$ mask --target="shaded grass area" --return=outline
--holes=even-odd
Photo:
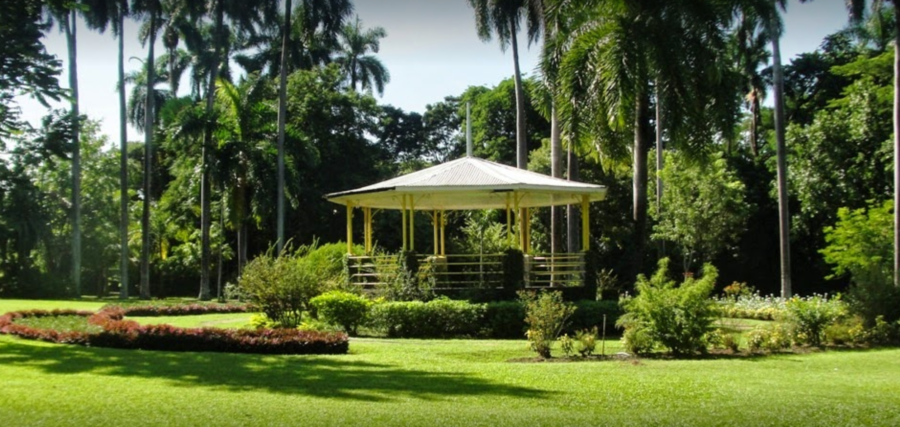
[[[47,317],[33,317],[18,319],[15,323],[38,329],[51,329],[63,332],[74,332],[97,333],[102,331],[101,327],[90,324],[85,316],[49,316]]]

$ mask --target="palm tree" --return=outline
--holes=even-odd
[[[631,154],[633,173],[634,269],[640,270],[646,233],[648,200],[647,193],[648,174],[647,155],[651,141],[651,108],[652,82],[656,82],[657,104],[665,106],[668,116],[679,120],[667,120],[666,129],[672,140],[676,137],[685,148],[698,148],[712,140],[708,111],[716,101],[711,88],[720,86],[715,66],[724,43],[723,29],[733,12],[717,3],[700,0],[689,0],[666,2],[630,2],[623,0],[558,0],[548,10],[571,18],[572,25],[567,30],[571,41],[560,67],[560,106],[564,108],[563,118],[569,121],[579,116],[598,139],[598,149],[605,156],[620,158]],[[633,135],[630,145],[624,137],[626,132]]]
[[[490,41],[495,32],[502,50],[504,51],[511,46],[513,55],[517,114],[516,126],[517,150],[517,167],[521,169],[527,168],[528,158],[525,116],[524,95],[519,64],[518,41],[518,33],[521,27],[521,21],[524,17],[527,28],[527,37],[529,44],[537,40],[540,34],[541,26],[541,14],[538,2],[530,0],[467,0],[469,5],[474,9],[477,30],[480,39],[484,41]]]
[[[371,91],[374,86],[379,95],[383,95],[384,85],[390,81],[390,75],[383,63],[373,55],[368,55],[369,52],[378,53],[380,46],[380,40],[388,35],[382,26],[364,30],[360,19],[357,15],[355,22],[346,24],[340,34],[340,42],[341,48],[336,60],[346,74],[352,89],[356,90],[357,82],[360,86],[359,89]]]
[[[71,105],[70,113],[73,119],[72,140],[72,200],[71,204],[72,212],[72,269],[71,278],[76,298],[80,298],[81,290],[81,179],[80,126],[79,95],[77,65],[77,15],[79,8],[76,2],[70,2],[59,0],[48,1],[50,17],[59,24],[61,30],[65,35],[67,44],[70,99]]]
[[[290,46],[295,45],[291,41],[292,30],[291,17],[292,13],[291,0],[286,0],[279,70],[279,98],[278,121],[277,172],[277,232],[276,247],[279,254],[282,250],[285,241],[284,233],[285,202],[284,198],[285,178],[284,149],[286,126],[286,92],[288,68],[288,64],[292,64]],[[318,32],[327,40],[335,39],[339,29],[343,26],[344,19],[352,13],[353,7],[349,0],[332,0],[322,1],[302,0],[298,6],[299,10],[300,43],[308,46],[312,45],[313,36]]]
[[[749,143],[752,155],[758,158],[759,150],[760,105],[765,96],[765,82],[759,68],[769,62],[769,53],[765,47],[768,43],[767,34],[760,20],[753,16],[752,11],[742,10],[738,26],[734,33],[735,56],[738,68],[744,82],[744,98],[750,113],[750,128]]]
[[[144,117],[145,152],[142,190],[143,196],[142,217],[141,221],[142,239],[140,278],[140,298],[145,299],[150,299],[150,266],[151,234],[150,229],[152,157],[153,131],[155,121],[154,116],[154,96],[145,96]],[[147,19],[141,26],[140,34],[142,43],[149,46],[145,65],[146,75],[146,94],[154,94],[155,72],[155,47],[157,35],[162,25],[163,3],[159,0],[135,0],[132,6],[132,10],[138,19]]]
[[[227,62],[227,55],[223,55],[228,45],[225,20],[227,16],[232,31],[239,32],[254,32],[256,23],[261,22],[263,13],[267,5],[262,2],[252,2],[236,0],[213,0],[210,5],[214,21],[212,42],[213,48],[213,55],[206,96],[207,127],[205,133],[202,149],[201,160],[201,278],[199,300],[211,300],[209,281],[210,253],[210,222],[211,218],[210,199],[209,153],[212,149],[213,131],[213,117],[216,94],[215,86],[218,79],[220,63]]]
[[[166,50],[166,61],[168,65],[167,75],[170,89],[173,98],[177,98],[180,80],[190,61],[189,56],[178,48],[180,42],[183,38],[191,48],[202,42],[202,36],[197,28],[197,24],[205,12],[205,8],[202,2],[186,0],[166,0],[165,5],[166,20],[163,30],[163,44]]]
[[[118,80],[120,135],[120,222],[119,230],[120,238],[120,298],[126,300],[129,296],[129,275],[128,271],[129,259],[128,236],[128,206],[129,202],[128,189],[128,167],[125,82],[124,63],[124,20],[130,13],[128,0],[83,0],[88,7],[85,17],[88,27],[98,30],[103,34],[109,26],[118,40]]]

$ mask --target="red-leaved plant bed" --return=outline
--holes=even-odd
[[[0,333],[14,335],[24,338],[60,343],[115,348],[173,351],[222,352],[272,354],[345,354],[349,347],[348,337],[342,333],[329,333],[282,329],[236,330],[213,328],[181,328],[168,325],[142,325],[130,320],[124,320],[125,310],[120,307],[108,307],[96,313],[71,310],[42,311],[38,310],[7,313],[0,317]],[[80,332],[65,332],[35,328],[15,323],[16,319],[48,316],[89,316],[89,322],[102,328],[101,332],[94,333]]]

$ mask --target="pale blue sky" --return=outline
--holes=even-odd
[[[465,0],[356,0],[356,10],[366,27],[380,26],[386,29],[388,35],[382,42],[379,56],[391,73],[391,79],[378,103],[390,104],[408,111],[424,112],[426,105],[440,101],[446,96],[460,94],[471,85],[494,85],[513,74],[512,52],[501,52],[498,42],[482,43],[476,35],[472,11]],[[115,90],[117,43],[110,34],[101,35],[79,27],[78,52],[81,111],[92,119],[102,119],[102,132],[116,140],[118,133],[118,103]],[[785,33],[782,42],[783,61],[787,62],[797,54],[816,50],[824,36],[844,27],[848,19],[843,0],[818,0],[802,4],[797,0],[790,0],[785,18]],[[137,24],[126,23],[126,57],[145,57],[146,52],[137,40]],[[537,46],[521,44],[520,60],[522,71],[531,74],[537,62]],[[24,117],[36,125],[46,111],[39,103],[23,99],[21,105]],[[55,31],[46,41],[48,51],[62,59],[67,58],[64,38]],[[126,70],[137,69],[141,64],[136,60],[126,61]],[[140,134],[129,128],[129,140],[139,140]],[[60,83],[66,87],[68,80],[64,71]]]

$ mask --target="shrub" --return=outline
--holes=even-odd
[[[250,311],[250,306],[247,304],[237,304],[231,303],[227,304],[213,303],[168,304],[144,304],[126,305],[110,304],[103,307],[105,308],[119,308],[124,311],[125,316],[159,317],[164,316],[197,315],[219,313],[241,313]]]
[[[492,338],[520,339],[524,335],[526,330],[525,320],[525,307],[518,301],[502,301],[488,303],[486,307],[484,323],[486,330],[486,335]]]
[[[389,301],[424,301],[432,299],[434,295],[433,289],[435,277],[432,273],[430,263],[420,267],[416,252],[410,251],[393,256],[374,258],[375,268],[380,284],[376,290],[377,295]]]
[[[680,286],[666,277],[668,266],[668,259],[662,259],[656,274],[648,280],[645,276],[639,275],[636,287],[638,294],[634,297],[624,297],[620,303],[625,313],[619,320],[618,324],[626,329],[626,334],[635,329],[645,330],[654,345],[659,344],[677,355],[682,355],[705,351],[706,347],[706,337],[716,313],[711,297],[718,271],[711,265],[705,264],[703,277],[699,280],[688,276]],[[632,340],[639,334],[631,333]]]
[[[258,306],[265,315],[282,327],[289,328],[295,328],[301,321],[302,312],[308,308],[309,300],[320,293],[319,280],[314,269],[309,264],[286,252],[277,257],[272,256],[271,251],[256,258],[246,266],[238,283],[244,293],[249,296],[251,302]]]
[[[892,201],[888,200],[881,204],[874,204],[865,209],[853,210],[842,208],[838,211],[838,221],[834,227],[826,227],[825,238],[828,246],[821,251],[826,262],[834,265],[834,275],[851,274],[853,283],[846,295],[852,312],[861,316],[864,320],[867,327],[874,327],[877,316],[884,316],[884,320],[890,323],[900,319],[900,291],[893,283],[893,226],[894,214]]]
[[[526,334],[532,349],[544,358],[551,358],[551,345],[562,331],[575,309],[574,305],[563,301],[561,292],[543,292],[539,294],[532,292],[520,291],[519,296],[525,308],[525,322],[528,328]]]
[[[644,354],[652,352],[657,345],[647,328],[635,327],[626,327],[621,339],[624,348],[629,352],[633,354]]]
[[[721,349],[727,349],[735,353],[739,351],[739,343],[737,337],[733,334],[726,331],[720,328],[710,331],[707,335],[707,343],[714,348]]]
[[[826,328],[845,314],[845,307],[839,298],[828,299],[822,296],[815,296],[808,298],[793,298],[787,302],[784,321],[790,326],[795,344],[808,344],[814,346],[820,346],[824,337]]]
[[[576,341],[575,346],[575,350],[583,357],[588,357],[596,350],[597,332],[598,332],[596,326],[590,330],[583,330],[576,333],[575,337]]]
[[[475,304],[464,301],[456,301],[443,298],[439,298],[428,302],[417,301],[403,302],[389,302],[377,303],[371,306],[369,325],[374,329],[391,337],[414,338],[427,338],[473,336],[478,335],[481,329],[486,308],[485,304]]]
[[[341,326],[350,336],[355,336],[357,333],[358,326],[364,322],[369,310],[371,303],[368,299],[358,295],[341,291],[330,291],[316,297],[309,302],[317,311],[322,320]]]
[[[559,337],[560,347],[561,349],[567,357],[572,355],[575,349],[575,341],[570,337],[566,334]]]
[[[780,324],[776,324],[766,327],[757,327],[746,334],[748,347],[751,352],[758,352],[765,350],[772,352],[779,351],[790,347],[791,343],[790,335],[786,329]]]

